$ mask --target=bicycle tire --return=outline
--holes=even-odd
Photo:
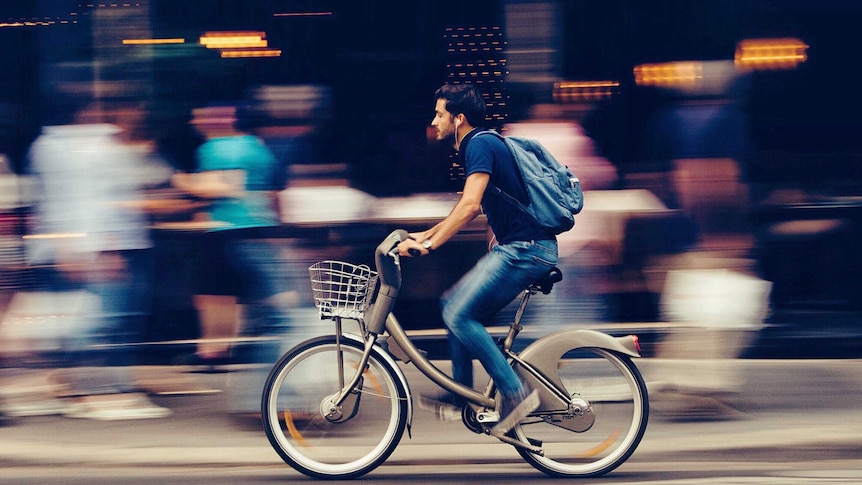
[[[273,368],[266,382],[262,398],[262,415],[264,427],[270,443],[281,458],[299,472],[314,478],[335,479],[355,478],[368,473],[385,461],[398,445],[408,422],[408,393],[399,371],[377,348],[373,350],[355,396],[348,397],[341,420],[326,419],[321,411],[326,399],[341,389],[337,374],[337,353],[339,348],[343,356],[344,377],[347,381],[353,376],[363,351],[362,343],[352,339],[342,338],[338,347],[335,336],[324,336],[301,343],[282,357]]]
[[[588,419],[579,427],[590,427],[576,431],[560,427],[566,420],[558,415],[556,424],[549,424],[550,414],[528,417],[516,426],[512,432],[519,440],[540,442],[544,453],[542,456],[520,448],[516,448],[522,458],[536,468],[553,477],[578,478],[597,477],[612,471],[627,460],[638,446],[646,430],[649,412],[648,393],[640,372],[628,356],[603,348],[576,348],[564,354],[557,364],[558,377],[569,394],[589,401],[592,424]]]

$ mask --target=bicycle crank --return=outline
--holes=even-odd
[[[493,436],[503,442],[528,451],[539,456],[544,456],[544,451],[541,447],[541,443],[537,440],[530,440],[530,443],[523,442],[515,438],[511,437],[511,431],[507,435],[499,436]]]
[[[544,452],[542,448],[542,441],[528,438],[529,444],[512,437],[511,431],[504,435],[492,435],[499,440],[530,452],[539,456],[544,456]],[[489,429],[499,421],[499,413],[489,411],[489,412],[474,413],[474,421],[469,424],[465,418],[465,423],[471,429],[475,429],[469,425],[480,427],[484,427],[484,433],[490,435]],[[478,434],[481,431],[476,428]]]

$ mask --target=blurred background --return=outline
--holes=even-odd
[[[64,345],[43,343],[55,333],[33,329],[37,322],[75,312],[34,303],[26,297],[42,291],[33,269],[52,264],[32,260],[33,240],[78,237],[77,231],[38,233],[34,220],[45,194],[28,156],[50,113],[86,102],[90,120],[122,128],[121,141],[138,158],[131,173],[151,244],[153,283],[135,345],[145,363],[168,363],[189,352],[207,332],[194,302],[198,268],[213,262],[196,246],[201,236],[219,228],[205,213],[209,202],[176,189],[171,175],[199,170],[195,152],[204,141],[191,122],[194,108],[216,105],[238,105],[238,128],[261,139],[278,161],[275,184],[280,222],[260,235],[283,249],[277,259],[292,282],[291,309],[314,320],[306,267],[321,258],[370,264],[374,247],[392,228],[423,229],[444,217],[457,200],[464,176],[449,147],[437,145],[429,131],[435,89],[444,83],[477,83],[488,101],[488,125],[509,134],[539,139],[579,176],[586,191],[585,208],[572,231],[560,236],[562,282],[551,296],[535,299],[525,322],[537,331],[571,324],[616,333],[639,332],[647,356],[683,357],[692,349],[717,357],[860,357],[862,333],[860,289],[862,263],[857,250],[862,202],[858,106],[861,93],[852,63],[862,6],[849,0],[591,1],[582,0],[350,1],[135,0],[131,1],[24,0],[0,5],[0,211],[0,303],[4,362],[33,364]],[[481,217],[432,257],[404,265],[406,287],[396,311],[409,330],[442,329],[436,298],[487,249],[487,227]],[[423,334],[429,348],[442,350],[442,332]],[[217,334],[229,340],[239,334],[229,328]]]

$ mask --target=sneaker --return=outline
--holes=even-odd
[[[540,402],[537,389],[530,392],[523,390],[516,395],[511,397],[503,397],[500,407],[500,419],[494,427],[490,429],[490,434],[497,437],[506,435],[515,425],[539,407]]]
[[[439,420],[444,422],[459,421],[462,419],[462,410],[465,404],[464,399],[452,393],[434,396],[420,395],[418,401],[419,407],[427,411],[434,413]]]
[[[83,419],[106,420],[120,420],[143,419],[162,418],[171,414],[170,410],[152,403],[146,396],[136,393],[124,393],[120,394],[97,395],[81,397],[75,402],[63,413],[66,417]]]

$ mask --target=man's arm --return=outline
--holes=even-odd
[[[410,234],[415,239],[409,239],[398,244],[399,252],[402,256],[410,256],[409,251],[413,249],[419,250],[422,255],[428,254],[429,251],[422,247],[421,243],[426,240],[431,240],[432,244],[431,249],[437,249],[459,232],[463,227],[481,213],[481,201],[490,178],[488,173],[477,172],[472,174],[467,177],[462,195],[458,202],[447,217],[442,221],[426,231]]]

